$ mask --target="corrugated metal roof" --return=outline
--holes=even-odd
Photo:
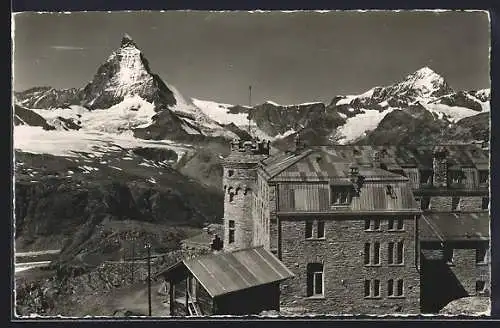
[[[248,288],[283,280],[288,278],[293,277],[293,273],[271,253],[261,247],[256,247],[232,252],[213,254],[182,261],[189,270],[203,286],[212,297],[214,297]]]
[[[422,217],[419,230],[420,239],[424,241],[442,241],[465,240],[488,240],[490,237],[490,215],[486,212],[479,213],[425,213]]]
[[[359,169],[359,173],[367,179],[378,180],[394,179],[399,180],[408,180],[405,177],[382,169],[372,167],[360,166],[366,164],[363,159],[360,161],[359,157],[349,159],[344,152],[333,152],[325,147],[319,147],[297,155],[293,154],[284,158],[280,161],[275,161],[269,166],[265,166],[264,170],[268,173],[268,177],[273,181],[329,181],[333,182],[337,180],[344,182],[348,182],[347,178],[349,177],[351,165],[356,165]]]
[[[263,161],[263,168],[269,176],[271,178],[284,171],[289,169],[300,160],[306,156],[313,158],[310,154],[317,153],[328,154],[327,160],[325,165],[330,165],[327,163],[356,163],[359,165],[373,164],[373,159],[376,152],[380,154],[380,161],[386,166],[388,170],[397,170],[403,167],[417,167],[421,169],[432,169],[433,156],[433,152],[436,146],[413,146],[409,145],[399,146],[364,146],[342,145],[333,145],[331,146],[317,146],[306,149],[298,153],[288,152],[276,154],[268,158]],[[475,167],[479,169],[488,169],[489,165],[489,151],[481,148],[480,145],[471,144],[467,145],[441,145],[447,149],[448,166],[453,167]],[[306,177],[309,170],[307,166],[303,166],[299,171],[305,171]],[[322,168],[320,163],[321,171],[329,171],[325,168]],[[318,168],[314,168],[314,172],[320,171]],[[331,174],[341,174],[335,171]]]

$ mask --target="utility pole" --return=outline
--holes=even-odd
[[[131,275],[132,285],[134,282],[134,271],[135,251],[135,239],[132,239],[132,250],[131,267]]]
[[[251,101],[252,91],[252,87],[250,84],[249,89],[249,101],[248,118],[248,132],[251,137],[251,129],[250,124],[251,120],[250,115]]]
[[[152,312],[151,295],[151,266],[150,262],[151,254],[151,245],[149,242],[146,244],[147,252],[147,258],[148,278],[148,310],[149,316],[152,316]]]

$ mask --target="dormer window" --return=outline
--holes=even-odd
[[[464,176],[463,172],[460,170],[452,170],[454,171],[450,171],[450,180],[452,184],[460,184],[463,182]]]
[[[351,201],[351,193],[352,187],[348,186],[331,186],[331,205],[336,206],[349,205]]]
[[[487,184],[489,179],[489,172],[486,170],[480,170],[479,173],[479,183],[482,184]]]

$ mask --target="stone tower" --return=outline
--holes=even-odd
[[[224,215],[224,250],[229,251],[251,247],[253,242],[253,221],[252,214],[253,196],[256,191],[254,187],[257,177],[257,170],[259,162],[269,156],[269,142],[265,141],[249,141],[233,140],[231,144],[231,153],[223,162]]]

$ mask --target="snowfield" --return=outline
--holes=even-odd
[[[444,115],[449,121],[456,122],[464,118],[476,115],[480,113],[489,111],[489,102],[487,106],[482,104],[484,110],[480,112],[467,108],[455,106],[450,106],[443,104],[426,103],[428,104],[423,104],[426,109],[434,114],[438,114],[436,115],[441,119]]]
[[[47,131],[40,127],[36,127],[21,125],[14,127],[14,149],[30,153],[41,154],[49,154],[59,156],[78,157],[80,152],[90,154],[96,157],[100,157],[107,152],[115,150],[117,146],[127,149],[131,149],[139,147],[170,149],[176,152],[179,159],[188,151],[193,147],[181,144],[177,144],[169,140],[157,141],[145,140],[134,138],[131,132],[119,134],[115,134],[93,131]]]

